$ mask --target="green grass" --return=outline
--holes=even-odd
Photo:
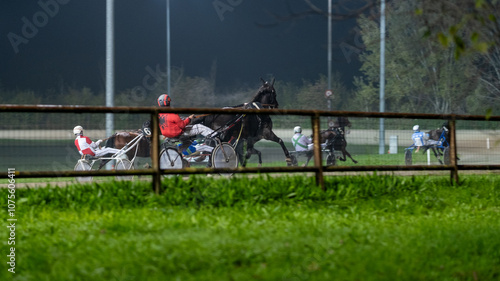
[[[324,192],[314,185],[314,178],[294,177],[277,179],[268,177],[248,178],[214,179],[198,176],[186,180],[176,177],[164,181],[165,192],[159,196],[152,194],[150,184],[137,181],[120,183],[110,182],[59,188],[18,189],[16,195],[17,224],[16,235],[16,275],[10,274],[4,261],[0,280],[56,280],[497,280],[500,276],[500,176],[461,176],[462,185],[450,186],[448,177],[403,177],[381,176],[375,174],[371,176],[345,177],[326,177],[328,191]],[[2,253],[7,253],[7,232],[4,228],[0,233]],[[6,223],[7,212],[0,212],[0,219]],[[7,198],[7,189],[1,189],[0,198]]]

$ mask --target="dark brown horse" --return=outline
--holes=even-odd
[[[426,133],[429,135],[429,139],[432,140],[439,141],[443,141],[443,144],[441,144],[445,147],[448,147],[449,145],[448,140],[449,142],[449,122],[446,122],[441,126],[442,127],[435,130],[432,130]]]
[[[246,160],[253,154],[257,154],[259,158],[259,165],[262,165],[261,153],[254,148],[255,143],[263,139],[269,140],[278,143],[282,148],[286,158],[287,166],[292,164],[290,154],[282,139],[277,136],[272,130],[273,123],[269,115],[259,114],[260,115],[250,114],[245,115],[217,114],[213,114],[192,120],[194,124],[200,123],[222,133],[218,137],[225,142],[232,142],[238,139],[238,144],[236,148],[242,166],[246,166]],[[230,107],[231,108],[278,108],[279,106],[276,97],[276,92],[274,88],[274,82],[268,83],[261,78],[263,83],[256,94],[250,102]],[[246,143],[247,152],[244,156],[243,148]]]
[[[449,133],[449,123],[448,121],[444,123],[440,126],[442,127],[425,133],[430,137],[428,138],[436,143],[433,145],[428,145],[424,146],[423,154],[429,149],[430,149],[441,164],[444,162],[441,160],[441,156],[443,156],[445,164],[449,164],[449,142],[450,138]],[[457,156],[457,160],[461,160],[458,158]]]
[[[151,137],[149,128],[151,122],[147,121],[143,124],[143,128],[141,130],[133,131],[125,131],[117,132],[107,139],[105,147],[111,147],[121,149],[132,142],[138,135],[144,134],[144,136],[133,149],[130,149],[126,154],[129,160],[131,160],[135,157],[151,157],[151,142],[150,137]]]
[[[334,120],[334,124],[329,129],[320,132],[321,139],[321,143],[326,143],[326,148],[330,150],[330,155],[334,155],[334,151],[342,151],[342,157],[337,158],[341,161],[346,161],[346,156],[350,158],[354,163],[358,163],[358,161],[354,160],[348,151],[346,150],[347,142],[345,139],[345,132],[346,134],[345,128],[346,126],[350,128],[352,125],[347,117],[338,117]]]

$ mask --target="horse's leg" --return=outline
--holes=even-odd
[[[332,156],[335,156],[334,151],[335,151],[334,147],[333,142],[328,141],[327,146],[327,148]]]
[[[244,157],[245,153],[245,148],[247,144],[247,140],[241,139],[237,144],[235,148],[236,153],[238,157],[239,162],[244,168],[246,165],[246,158]]]
[[[348,153],[343,146],[340,151],[341,151],[342,155],[343,156],[339,156],[338,159],[339,160],[344,162],[347,159],[346,156]]]
[[[442,149],[438,147],[439,148],[436,148],[437,153],[441,156],[443,156],[443,149]]]
[[[438,160],[440,164],[443,164],[442,160],[439,158],[441,158],[437,151],[436,152],[436,148],[435,147],[431,147],[431,149],[433,152],[435,156]]]
[[[346,156],[348,157],[356,164],[359,162],[354,159],[353,159],[349,152],[346,149],[347,144],[345,140],[346,139],[343,139],[341,145],[342,158],[339,157],[339,160],[342,161],[346,161]]]
[[[430,147],[424,146],[423,147],[422,154],[426,154],[425,153],[429,148]]]
[[[261,152],[254,147],[255,143],[261,139],[259,138],[249,138],[248,140],[247,147],[247,151],[245,159],[245,165],[247,161],[251,156],[253,154],[257,154],[259,160],[258,164],[260,168],[262,165],[262,161]]]
[[[346,149],[345,146],[342,149],[342,154],[343,152],[344,159],[343,161],[347,160],[346,159],[346,155],[356,164],[359,162],[355,160],[354,160],[350,154]]]
[[[262,161],[261,152],[253,147],[252,148],[247,150],[246,160],[247,159],[249,159],[252,154],[257,154],[259,163],[258,166],[261,167],[262,165]]]

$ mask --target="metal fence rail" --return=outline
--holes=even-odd
[[[152,122],[152,169],[109,171],[16,171],[15,176],[21,178],[57,177],[98,176],[143,175],[151,175],[153,179],[153,189],[159,194],[161,185],[161,175],[166,174],[200,174],[225,172],[238,173],[315,172],[317,184],[324,189],[324,172],[343,171],[396,171],[441,170],[450,171],[450,180],[458,183],[458,170],[500,170],[500,165],[458,165],[457,159],[455,120],[493,121],[500,121],[500,116],[465,115],[447,114],[426,114],[363,112],[338,111],[300,110],[266,109],[250,109],[182,108],[132,107],[98,107],[90,106],[30,105],[0,105],[0,112],[37,112],[78,114],[85,113],[149,114]],[[313,131],[314,155],[314,166],[310,167],[254,167],[230,169],[196,168],[191,168],[172,170],[161,170],[159,163],[159,122],[158,117],[159,113],[217,114],[243,114],[291,115],[306,116],[310,117]],[[331,117],[333,116],[376,118],[425,119],[437,119],[448,120],[450,125],[450,165],[433,165],[429,166],[419,165],[410,166],[398,165],[385,166],[381,165],[371,166],[366,165],[352,166],[323,166],[319,134],[320,134],[320,117]],[[7,177],[8,172],[1,172],[2,176]]]

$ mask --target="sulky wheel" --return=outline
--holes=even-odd
[[[212,153],[212,167],[217,168],[237,168],[238,164],[238,158],[236,153],[233,147],[228,143],[221,143],[215,147]],[[221,175],[227,176],[231,176],[233,173],[221,173]]]
[[[409,150],[409,149],[405,151],[405,165],[412,165],[412,150]]]
[[[133,166],[130,160],[126,159],[117,159],[116,161],[115,170],[128,170],[133,169]],[[131,180],[133,179],[133,175],[126,175],[124,176],[116,176],[116,179],[119,180]]]
[[[90,171],[92,167],[91,166],[89,162],[84,160],[79,160],[75,166],[74,169],[74,171]],[[90,176],[88,177],[76,177],[76,180],[79,182],[87,182],[92,181],[92,177]]]
[[[160,153],[160,169],[164,170],[173,169],[182,169],[183,167],[183,158],[177,149],[169,147],[165,149],[163,149]]]
[[[335,166],[336,164],[336,159],[334,154],[332,153],[333,154],[328,154],[327,158],[326,159],[327,166]]]

